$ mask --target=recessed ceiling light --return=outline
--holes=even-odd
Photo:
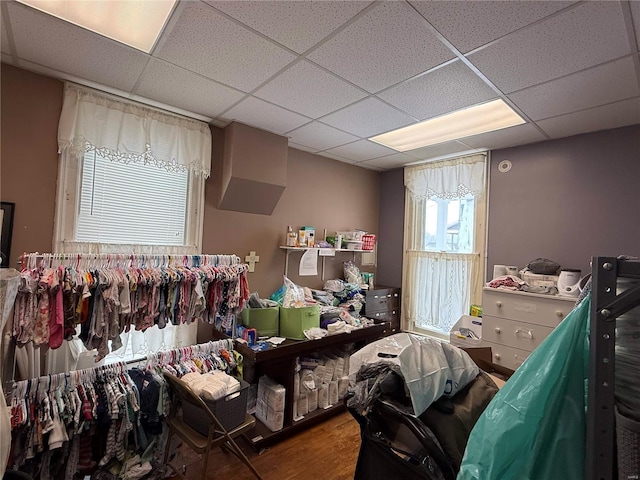
[[[171,12],[177,0],[155,0],[151,1],[117,0],[84,0],[80,1],[60,0],[17,0],[20,2],[44,12],[147,53],[151,51]]]
[[[501,99],[460,110],[438,117],[369,138],[372,141],[402,152],[492,131],[526,123],[522,118]]]

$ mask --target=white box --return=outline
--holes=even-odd
[[[452,328],[450,332],[450,342],[451,344],[461,348],[472,347],[476,347],[480,346],[482,335],[482,317],[478,317],[467,315],[463,315]],[[472,332],[477,338],[471,338],[459,333],[461,328],[465,328]]]
[[[552,275],[535,274],[530,272],[523,272],[522,275],[522,279],[528,284],[532,286],[540,286],[557,287],[558,280],[558,276]]]

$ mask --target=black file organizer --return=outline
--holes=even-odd
[[[619,278],[640,279],[640,260],[625,260],[614,257],[592,257],[592,289],[590,327],[589,382],[587,420],[587,431],[585,475],[587,480],[614,480],[617,476],[617,467],[615,447],[614,393],[615,381],[615,330],[616,318],[640,305],[640,285],[636,285],[617,295],[617,283]]]

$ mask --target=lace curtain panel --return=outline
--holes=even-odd
[[[406,305],[405,315],[419,328],[428,328],[444,333],[450,331],[452,327],[463,314],[468,314],[471,303],[472,287],[475,273],[478,269],[480,258],[480,254],[458,254],[431,252],[408,251],[406,254],[407,276],[417,288],[411,290],[410,300]]]
[[[103,254],[121,254],[125,252],[129,254],[162,255],[170,255],[174,256],[199,254],[199,247],[193,246],[144,245],[136,244],[117,244],[69,241],[54,242],[54,250],[59,253]]]
[[[485,197],[485,175],[486,155],[482,154],[405,168],[406,201],[405,206],[405,244],[403,282],[404,318],[409,329],[424,329],[448,336],[450,329],[463,314],[468,314],[471,303],[478,303],[481,298],[483,271],[483,254],[485,247],[486,204]],[[471,230],[473,234],[465,236],[473,239],[473,248],[468,249],[469,253],[452,253],[426,250],[426,208],[428,199],[456,200],[471,196],[475,199],[473,222],[461,215],[459,229]]]
[[[78,157],[89,151],[95,150],[105,157],[117,162],[153,164],[170,171],[181,170],[189,170],[206,178],[210,176],[211,162],[211,134],[208,125],[203,122],[162,112],[155,109],[102,94],[90,89],[67,83],[65,87],[63,106],[58,131],[58,141],[59,153],[69,152]]]
[[[429,163],[412,167],[405,168],[404,175],[405,186],[415,198],[431,198],[454,199],[461,198],[469,194],[479,196],[483,194],[485,181],[485,154],[480,154],[439,162]]]

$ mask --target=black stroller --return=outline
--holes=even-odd
[[[411,401],[405,390],[403,378],[396,366],[381,362],[361,366],[357,376],[357,387],[351,390],[345,398],[347,409],[358,422],[361,429],[361,445],[354,477],[355,480],[387,480],[391,478],[400,478],[408,480],[454,480],[459,470],[466,443],[470,432],[478,418],[498,390],[494,382],[482,371],[473,381],[451,398],[440,398],[418,417],[414,415]]]

